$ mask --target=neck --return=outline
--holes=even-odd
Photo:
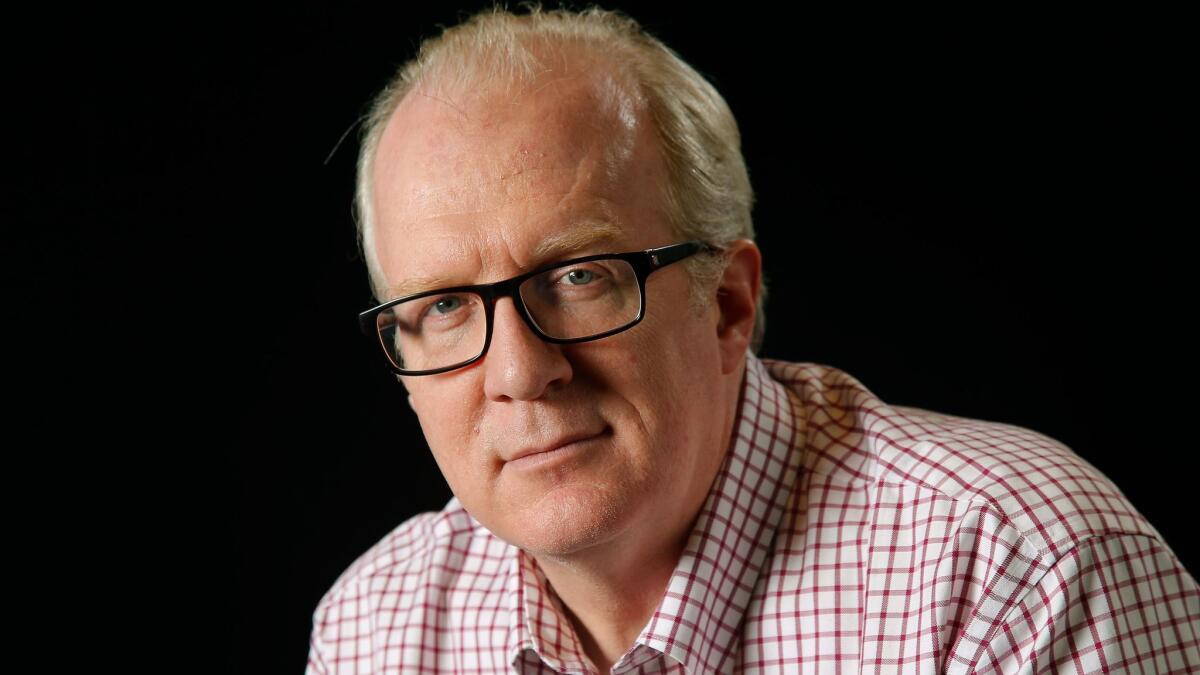
[[[569,559],[536,557],[539,566],[563,604],[587,655],[602,673],[606,673],[634,643],[663,597],[691,530],[694,518],[681,530],[664,537],[664,530],[658,530],[657,542],[635,541],[611,542]]]

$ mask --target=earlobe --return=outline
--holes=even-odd
[[[721,357],[723,374],[734,373],[743,361],[752,337],[757,311],[757,302],[761,287],[761,254],[754,242],[747,239],[738,239],[726,247],[729,260],[716,293],[716,299],[720,313],[717,329],[717,336]]]

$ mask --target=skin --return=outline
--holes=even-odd
[[[648,277],[646,318],[635,328],[605,339],[572,346],[542,343],[527,327],[508,298],[497,302],[491,346],[483,359],[463,369],[439,375],[402,378],[430,448],[455,495],[471,515],[499,537],[533,555],[563,602],[588,655],[603,673],[631,647],[657,605],[728,447],[759,290],[761,259],[752,241],[737,241],[731,248],[731,262],[707,309],[699,314],[688,304],[690,278],[681,262]],[[386,288],[424,279],[436,286],[497,281],[553,260],[597,253],[637,250],[674,243],[659,195],[666,174],[646,109],[635,92],[604,65],[577,58],[567,70],[548,73],[517,94],[473,91],[450,95],[416,91],[404,99],[384,131],[373,172],[377,223],[375,244]],[[524,448],[542,448],[575,433],[592,436],[536,466],[505,460]],[[565,250],[544,251],[547,241],[569,244]]]

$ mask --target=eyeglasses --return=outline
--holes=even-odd
[[[378,340],[394,373],[407,376],[433,375],[466,366],[480,359],[487,351],[492,334],[495,300],[508,296],[532,332],[547,343],[570,344],[603,338],[629,329],[643,320],[645,307],[645,282],[650,273],[701,252],[718,253],[722,249],[700,241],[690,241],[642,251],[586,256],[545,266],[496,283],[450,287],[422,292],[389,301],[359,314],[363,333]]]

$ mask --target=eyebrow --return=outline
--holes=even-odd
[[[534,267],[552,259],[582,250],[598,243],[616,240],[623,232],[621,228],[607,221],[586,221],[567,231],[551,235],[538,244],[533,253]]]
[[[393,286],[389,287],[387,299],[393,299],[441,287],[446,287],[459,284],[454,284],[442,277],[414,277],[401,282]]]
[[[608,221],[590,220],[581,223],[567,231],[551,235],[542,240],[533,250],[531,269],[559,257],[564,257],[600,243],[616,241],[623,232],[622,228]],[[413,277],[388,288],[388,298],[393,299],[438,288],[465,285],[469,284],[455,282],[445,277],[434,276]]]

